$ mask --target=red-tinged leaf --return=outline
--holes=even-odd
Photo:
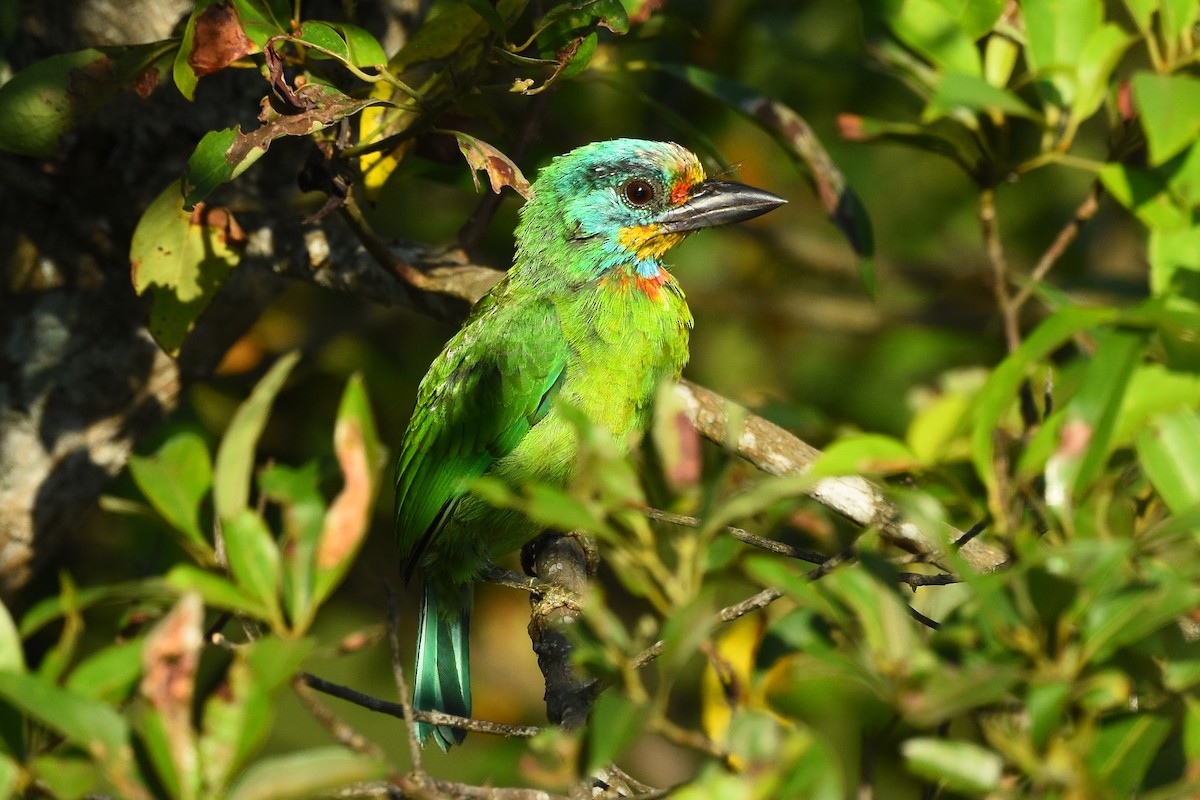
[[[187,63],[198,78],[214,73],[223,69],[254,50],[255,46],[246,35],[236,11],[230,3],[226,2],[207,6],[195,20],[192,49],[187,56]]]
[[[527,200],[532,196],[530,184],[521,171],[507,156],[486,142],[460,132],[452,132],[457,140],[459,148],[474,172],[483,171],[487,173],[493,191],[498,194],[504,186],[509,186]],[[480,188],[477,176],[473,173],[476,190]]]
[[[371,505],[377,484],[375,471],[378,448],[372,419],[360,378],[354,378],[347,388],[335,432],[335,450],[344,479],[344,485],[327,512],[316,556],[318,570],[329,570],[343,564],[358,548],[369,523]]]
[[[153,711],[143,719],[143,729],[150,754],[158,770],[176,797],[195,797],[199,787],[200,779],[195,736],[191,721],[196,672],[203,640],[204,607],[199,593],[189,592],[182,596],[176,605],[147,635],[142,650],[143,675],[139,691]]]

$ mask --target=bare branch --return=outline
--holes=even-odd
[[[1088,194],[1077,208],[1072,218],[1063,228],[1039,260],[1030,274],[1027,284],[1021,288],[1012,301],[1015,310],[1019,310],[1032,294],[1038,285],[1077,236],[1080,230],[1098,211],[1101,188],[1099,182],[1093,182]]]
[[[340,743],[362,754],[376,758],[383,758],[382,750],[373,742],[365,737],[335,714],[316,697],[313,690],[305,681],[301,674],[293,677],[293,688],[304,705],[319,723]]]
[[[387,583],[388,641],[394,679],[399,690],[401,715],[404,720],[413,770],[419,773],[423,771],[420,745],[417,739],[414,712],[410,700],[411,696],[407,682],[397,633],[398,625],[398,612],[394,589]]]
[[[533,726],[519,726],[461,717],[445,713],[414,710],[410,708],[413,720],[437,725],[454,727],[470,731],[513,738],[531,738],[540,732],[540,728]],[[385,714],[402,719],[406,718],[404,704],[382,700],[342,685],[331,682],[307,672],[300,672],[299,677],[309,686],[318,691],[341,699],[372,711]]]

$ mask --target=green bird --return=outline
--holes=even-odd
[[[786,202],[772,193],[735,183],[708,180],[696,155],[674,143],[621,139],[586,145],[556,159],[541,171],[520,214],[513,267],[476,305],[461,330],[448,343],[424,376],[401,448],[396,475],[396,526],[407,578],[419,574],[422,586],[413,707],[470,717],[471,699],[468,665],[468,626],[475,578],[489,562],[519,548],[540,532],[539,526],[515,510],[495,508],[469,493],[472,480],[487,474],[515,486],[530,482],[564,486],[575,467],[577,445],[574,427],[560,414],[559,403],[571,404],[626,447],[646,428],[657,388],[665,379],[678,379],[687,360],[692,318],[680,286],[662,264],[663,255],[692,231],[756,217]],[[422,744],[432,734],[443,751],[464,740],[465,730],[417,723]]]

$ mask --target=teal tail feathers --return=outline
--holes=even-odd
[[[416,677],[413,702],[415,710],[438,711],[468,718],[471,713],[468,630],[473,588],[469,585],[457,587],[448,594],[442,586],[440,593],[426,583],[421,606],[416,661]],[[446,752],[453,744],[462,744],[467,732],[459,729],[416,722],[417,735],[423,745],[431,734],[441,749]]]

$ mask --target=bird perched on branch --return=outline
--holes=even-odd
[[[708,180],[696,155],[674,143],[622,139],[590,144],[559,157],[541,171],[520,214],[513,267],[478,304],[429,369],[419,387],[416,405],[403,441],[396,474],[396,522],[407,577],[418,574],[423,585],[413,702],[416,709],[469,716],[468,624],[475,578],[488,562],[518,548],[539,533],[538,526],[515,510],[494,508],[468,492],[471,482],[483,474],[515,485],[531,482],[565,485],[576,462],[576,429],[560,414],[560,403],[571,404],[625,445],[635,440],[647,425],[656,390],[664,379],[677,380],[687,359],[692,318],[679,285],[661,262],[665,253],[693,231],[756,217],[786,202],[772,193],[735,183]],[[432,734],[443,750],[464,739],[464,730],[417,723],[422,743]]]

